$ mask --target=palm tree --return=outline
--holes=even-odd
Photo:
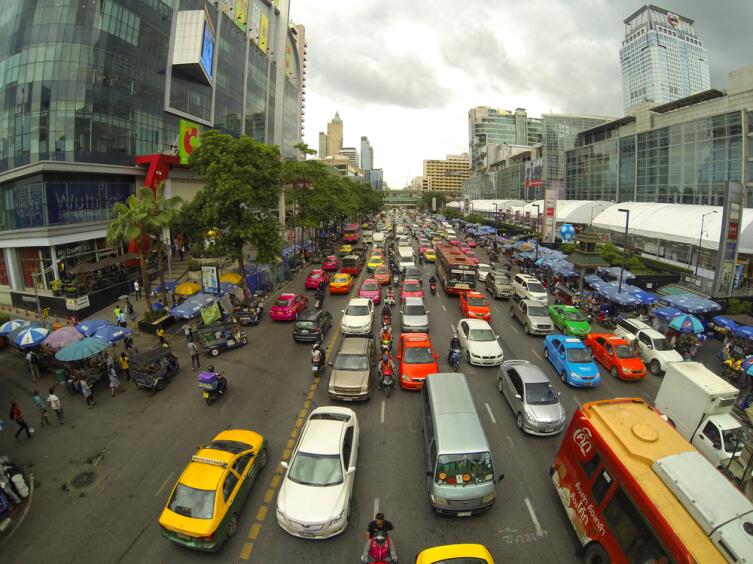
[[[158,263],[158,272],[162,293],[163,303],[168,304],[166,288],[165,288],[163,259],[164,253],[164,236],[167,230],[176,221],[178,214],[178,207],[183,200],[177,196],[169,198],[164,198],[164,183],[160,183],[155,194],[149,188],[147,193],[143,193],[143,199],[148,208],[148,219],[146,223],[147,232],[156,239]]]

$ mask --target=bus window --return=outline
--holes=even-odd
[[[580,463],[586,475],[590,478],[592,478],[600,462],[600,459],[597,453],[594,453],[593,457],[589,460],[585,462]]]
[[[624,552],[627,561],[644,564],[669,562],[668,556],[652,532],[622,489],[618,488],[606,507],[603,513],[606,522],[620,547]]]
[[[609,490],[613,482],[612,478],[607,471],[603,469],[594,483],[592,487],[592,495],[594,500],[597,505],[600,505],[606,494]]]

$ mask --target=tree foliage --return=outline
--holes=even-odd
[[[447,197],[446,193],[439,191],[423,191],[421,194],[421,200],[420,205],[421,209],[429,211],[432,209],[432,202],[433,198],[436,198],[436,210],[441,210],[445,206]]]

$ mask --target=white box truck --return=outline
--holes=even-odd
[[[687,440],[706,458],[717,467],[725,465],[730,458],[739,456],[741,448],[740,440],[741,424],[731,413],[738,394],[737,389],[700,363],[696,362],[667,362],[667,369],[655,401],[655,407],[670,420],[680,434]]]
[[[377,231],[373,233],[373,243],[375,247],[383,247],[385,242],[385,233],[378,231]]]

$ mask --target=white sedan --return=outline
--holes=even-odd
[[[477,275],[480,282],[485,282],[488,273],[492,270],[492,266],[488,264],[484,263],[479,263],[477,266]]]
[[[489,366],[496,366],[501,364],[504,359],[503,351],[497,336],[491,327],[486,321],[479,319],[463,319],[458,323],[457,332],[459,338],[462,346],[465,351],[466,360],[472,365]]]
[[[370,334],[372,330],[374,307],[372,300],[365,298],[352,298],[346,309],[342,310],[343,314],[341,325],[341,333],[346,334],[355,335]]]
[[[359,426],[355,412],[347,408],[335,406],[325,406],[313,410],[302,429],[300,436],[289,463],[281,462],[286,471],[278,496],[276,515],[278,523],[289,534],[303,538],[326,539],[342,533],[348,525],[350,503],[353,491],[359,440]]]

